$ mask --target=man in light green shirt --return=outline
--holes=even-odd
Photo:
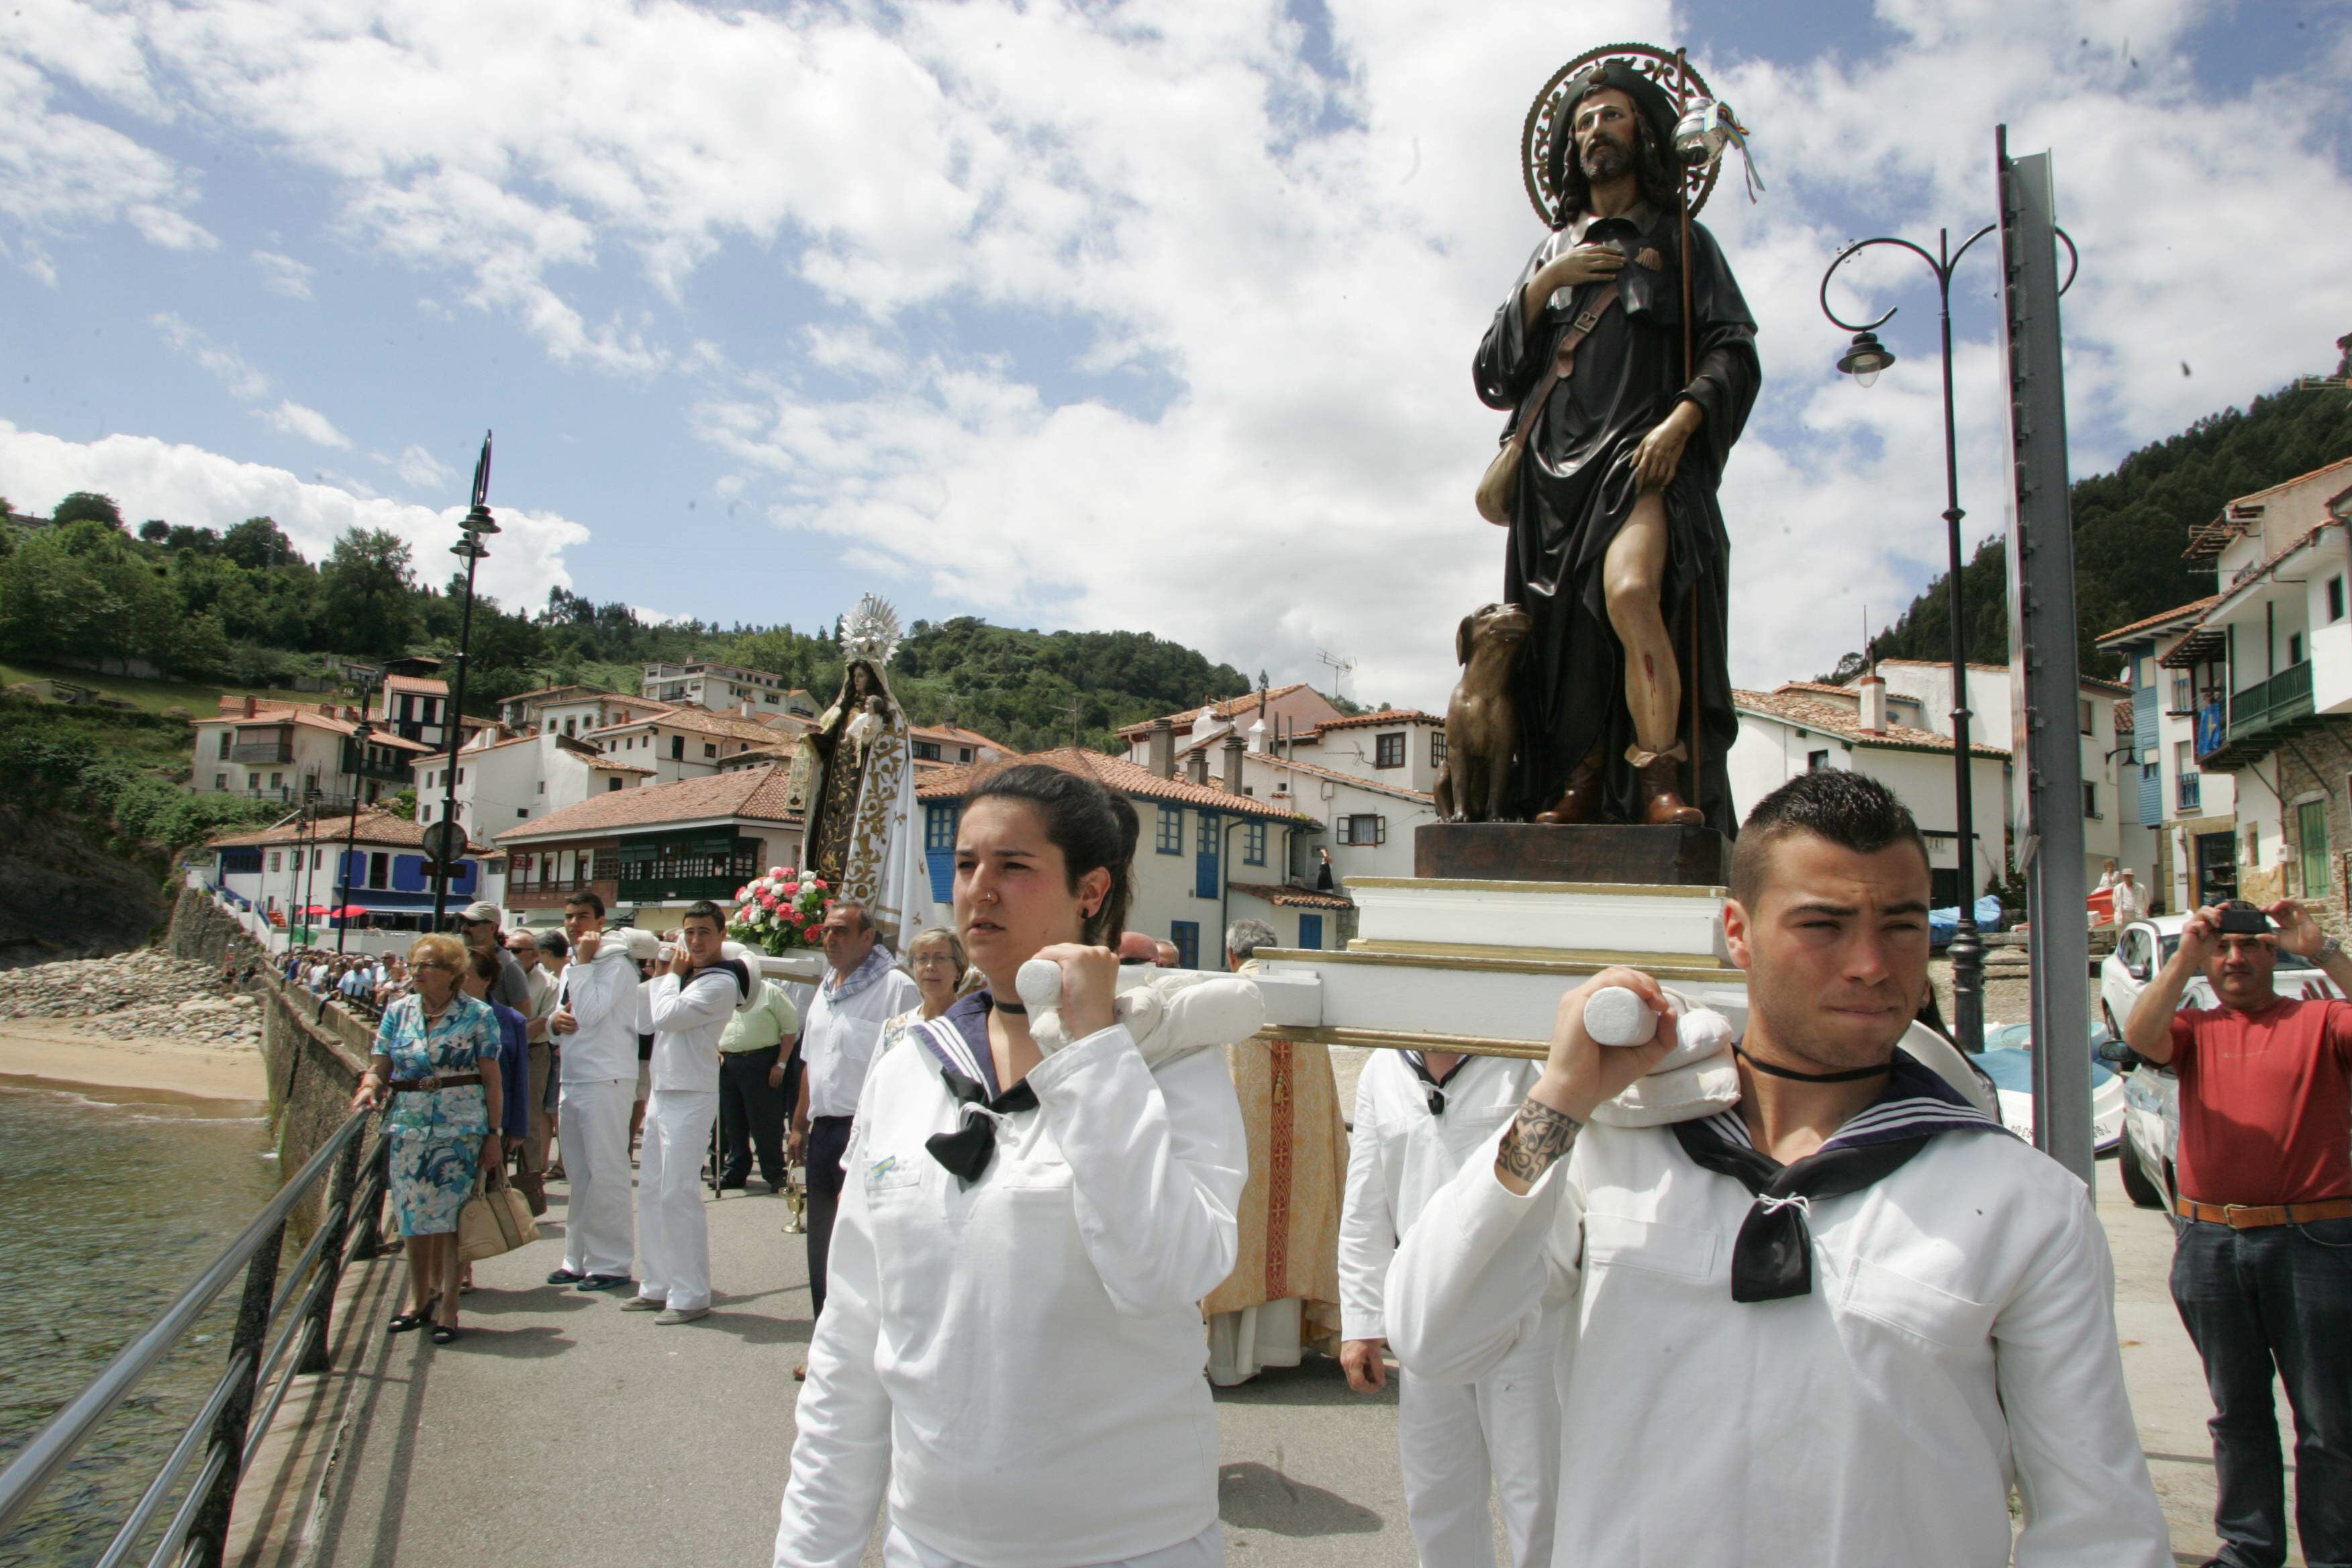
[[[782,1193],[787,1181],[782,1133],[790,1100],[785,1093],[785,1058],[797,1038],[800,1018],[782,985],[762,979],[760,996],[749,1007],[735,1014],[719,1042],[722,1058],[719,1117],[724,1150],[721,1189],[745,1188],[756,1147],[761,1173],[772,1193]]]

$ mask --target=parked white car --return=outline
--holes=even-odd
[[[2126,1070],[2124,1134],[2118,1170],[2127,1195],[2139,1206],[2171,1210],[2179,1194],[2175,1170],[2179,1134],[2177,1077],[2169,1068],[2142,1061]],[[2123,1026],[2157,969],[2175,953],[2187,916],[2174,915],[2132,922],[2119,935],[2116,950],[2101,965],[2101,1013],[2111,1033],[2120,1038]],[[2273,986],[2281,995],[2307,998],[2341,997],[2343,994],[2323,972],[2299,957],[2282,951],[2274,973]],[[2212,1008],[2217,1003],[2205,978],[2199,974],[2184,989],[2180,1008]]]
[[[2121,1038],[2134,1005],[2158,969],[2173,956],[2188,915],[2168,915],[2132,922],[2120,932],[2114,951],[2102,963],[2100,973],[2100,1016],[2110,1035]],[[2339,997],[2343,994],[2322,972],[2304,959],[2281,951],[2274,974],[2274,986],[2280,994],[2292,997]],[[2217,1005],[2206,980],[2200,975],[2193,977],[2184,991],[2181,1007],[2210,1008]]]
[[[2020,1024],[1988,1027],[1985,1051],[1969,1059],[1996,1088],[2001,1121],[2016,1135],[2030,1142],[2033,1135],[2032,1069],[2030,1026]],[[2090,1064],[2092,1085],[2091,1109],[2095,1153],[2103,1154],[2118,1147],[2124,1133],[2126,1115],[2125,1084],[2111,1068],[2095,1058]],[[2081,1048],[2090,1051],[2088,1041]]]

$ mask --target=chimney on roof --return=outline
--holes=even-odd
[[[754,717],[752,704],[747,697],[740,701],[738,707],[739,716],[745,719],[751,719]]]
[[[1874,669],[1860,678],[1856,683],[1859,701],[1859,726],[1864,732],[1883,735],[1888,727],[1885,681]]]
[[[1269,754],[1273,749],[1272,736],[1265,719],[1262,715],[1252,724],[1248,732],[1248,750],[1258,754]]]
[[[249,719],[257,716],[257,700],[253,695],[247,694],[243,697],[243,716]]]
[[[1146,765],[1152,773],[1163,779],[1174,777],[1173,728],[1171,720],[1163,717],[1153,721],[1146,742]]]
[[[1240,734],[1229,731],[1223,744],[1223,786],[1226,792],[1238,796],[1244,794],[1243,763],[1245,748]]]
[[[1205,787],[1207,784],[1207,755],[1205,747],[1195,747],[1186,754],[1186,773],[1190,782]]]

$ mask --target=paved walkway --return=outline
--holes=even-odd
[[[557,1183],[541,1242],[476,1268],[481,1288],[465,1299],[469,1337],[440,1349],[417,1335],[360,1334],[340,1455],[303,1559],[347,1568],[441,1568],[469,1561],[527,1568],[636,1562],[749,1568],[768,1563],[793,1433],[793,1363],[803,1356],[810,1325],[802,1239],[784,1233],[781,1199],[731,1194],[709,1209],[717,1305],[698,1324],[663,1329],[609,1296],[585,1295],[541,1283],[560,1260],[563,1188]],[[1395,1396],[1349,1395],[1331,1362],[1316,1362],[1219,1394],[1223,1510],[1234,1564],[1412,1565],[1395,1453]],[[2202,1424],[2209,1411],[2197,1363],[2165,1291],[2171,1237],[2165,1218],[2124,1202],[2111,1161],[2101,1163],[2101,1211],[2116,1249],[2123,1349],[2136,1408],[2182,1563],[2197,1563],[2210,1551],[2211,1463]],[[366,1296],[383,1311],[393,1294],[379,1288]]]

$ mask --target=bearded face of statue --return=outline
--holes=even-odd
[[[1587,95],[1578,105],[1573,128],[1579,165],[1589,183],[1602,184],[1619,178],[1633,168],[1638,129],[1633,104],[1628,94],[1614,89],[1601,89]]]

